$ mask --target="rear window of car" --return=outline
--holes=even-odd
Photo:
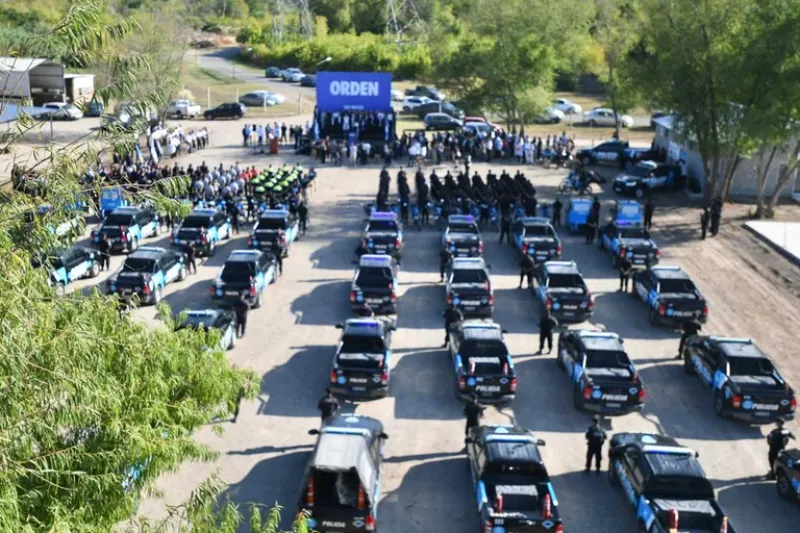
[[[489,279],[485,271],[476,269],[458,269],[453,271],[452,283],[456,284],[463,283],[486,283]]]
[[[586,352],[586,368],[630,368],[630,361],[626,353],[621,351],[603,350],[590,350]]]
[[[381,336],[359,335],[349,335],[347,334],[342,337],[342,346],[341,353],[346,354],[371,353],[378,353],[383,354],[385,350],[385,344]]]
[[[548,288],[560,288],[583,287],[583,281],[580,275],[576,274],[550,274],[548,277]]]
[[[504,358],[508,356],[508,351],[504,342],[497,340],[465,340],[459,348],[459,354],[466,359],[478,357],[487,357]]]
[[[478,229],[476,225],[472,223],[456,223],[449,225],[449,229],[451,233],[466,233],[477,234],[479,233]]]
[[[398,228],[397,227],[397,222],[390,220],[370,220],[368,227],[368,231],[385,231],[396,232]]]
[[[282,218],[272,217],[270,218],[260,218],[258,221],[258,230],[272,230],[285,229],[285,220]]]
[[[467,358],[466,363],[470,373],[479,374],[506,374],[508,369],[507,361],[505,357],[492,356],[492,357],[483,356]]]
[[[122,271],[125,272],[150,273],[154,272],[156,264],[155,259],[149,259],[132,257],[128,257],[125,261],[123,265]]]
[[[525,236],[554,236],[554,230],[548,226],[542,225],[530,225],[525,227]]]
[[[220,275],[223,282],[235,282],[244,281],[255,275],[255,264],[248,262],[233,262],[229,263],[226,263]]]
[[[181,226],[182,229],[194,229],[207,228],[211,225],[211,221],[210,217],[202,216],[188,216],[183,222]]]
[[[393,279],[392,273],[390,268],[372,267],[362,267],[359,270],[356,280],[356,284],[359,286],[373,287],[384,286],[388,288],[389,284],[392,283]]]
[[[628,170],[626,174],[636,177],[647,177],[650,173],[652,171],[652,167],[639,165],[636,165]]]
[[[743,357],[734,357],[728,359],[730,371],[730,375],[734,376],[738,375],[747,376],[772,376],[774,373],[774,367],[769,360],[765,358]]]
[[[626,228],[622,228],[619,230],[621,238],[631,238],[650,239],[649,233],[645,229],[641,228],[633,228],[630,227]]]
[[[696,290],[694,283],[690,280],[686,279],[664,279],[659,281],[660,291],[662,293],[684,294],[689,293],[694,294]]]
[[[133,224],[134,220],[133,215],[123,214],[115,214],[111,213],[104,221],[104,225],[115,226],[129,226]]]

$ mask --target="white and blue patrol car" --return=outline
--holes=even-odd
[[[59,296],[64,294],[66,286],[72,282],[84,278],[96,278],[100,272],[100,263],[96,256],[97,252],[89,248],[75,246],[71,248],[51,253],[44,261],[33,261],[34,266],[46,266],[49,271],[49,283],[54,286]]]
[[[248,246],[253,249],[271,251],[274,243],[278,243],[284,257],[288,256],[291,244],[299,238],[299,222],[298,217],[292,215],[288,209],[267,209],[260,212],[256,223],[248,239]]]
[[[210,286],[210,295],[215,302],[223,306],[233,305],[243,298],[252,308],[259,308],[263,303],[263,297],[266,287],[277,279],[276,259],[272,254],[255,250],[236,250],[231,253],[225,262],[222,269]]]
[[[158,235],[160,230],[158,217],[153,209],[149,207],[121,207],[116,209],[101,222],[98,228],[92,231],[91,236],[92,242],[96,245],[100,243],[102,235],[106,235],[110,243],[111,251],[124,251],[131,252],[136,250],[145,238]]]
[[[141,247],[127,256],[121,268],[106,281],[107,292],[129,300],[136,296],[142,304],[156,304],[160,302],[167,284],[176,281],[182,281],[186,278],[187,272],[185,267],[183,254],[170,249],[158,247]]]
[[[216,248],[220,241],[231,237],[231,226],[230,219],[223,210],[211,208],[201,208],[192,210],[189,216],[185,218],[176,231],[172,234],[171,241],[173,246],[182,248],[192,241],[195,245],[198,254],[212,256],[216,252]]]

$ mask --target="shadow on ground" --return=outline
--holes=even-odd
[[[261,398],[266,397],[258,409],[259,414],[278,416],[303,417],[311,417],[318,416],[317,403],[329,383],[328,377],[335,348],[329,345],[310,345],[302,347],[292,347],[291,350],[297,350],[285,363],[270,370],[262,376],[261,389]]]

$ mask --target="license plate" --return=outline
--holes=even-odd
[[[467,306],[471,306],[474,307],[480,305],[480,302],[476,301],[465,301],[464,300],[463,305]]]
[[[475,389],[479,392],[484,393],[499,392],[500,390],[500,386],[479,386]]]
[[[565,313],[561,313],[565,316],[573,316],[576,314],[573,312],[563,312]]]
[[[606,403],[606,406],[610,408],[617,408],[621,407],[621,403]]]
[[[131,294],[133,292],[132,289],[122,289],[122,294]]]
[[[382,303],[382,299],[378,298],[370,298],[366,300],[368,302],[366,303],[374,304],[378,304]]]
[[[463,309],[467,310],[468,311],[472,311],[476,310],[476,306],[472,306],[462,305]]]
[[[228,296],[238,296],[239,294],[239,292],[237,291],[227,291],[224,293]]]
[[[375,249],[379,251],[384,251],[386,250],[386,246],[381,245],[377,245],[376,244]]]
[[[577,308],[577,306],[575,305],[564,305],[563,308],[567,310],[576,310]]]
[[[770,415],[770,411],[757,411],[753,414],[755,414],[755,416],[764,417],[766,417]]]
[[[634,264],[643,264],[644,262],[644,260],[642,259],[635,259],[634,262]]]
[[[675,311],[674,314],[674,316],[683,317],[687,317],[692,316],[693,313],[692,312],[684,311]]]
[[[361,392],[366,391],[366,387],[362,386],[357,386],[359,387],[352,387],[352,390],[356,392]]]

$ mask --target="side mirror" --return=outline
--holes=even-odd
[[[389,328],[390,331],[397,331],[397,327],[395,325],[391,325]]]
[[[336,324],[335,327],[337,329],[343,329],[344,327],[344,325],[340,323],[341,324]]]
[[[386,440],[390,437],[384,432],[381,432],[379,436],[380,439]]]
[[[508,334],[508,330],[504,329],[503,329],[500,331],[504,334]]]
[[[317,429],[312,429],[308,431],[309,436],[310,435],[319,435],[320,431]]]
[[[699,458],[699,452],[695,451],[695,457],[698,458]]]
[[[539,439],[536,441],[537,446],[545,446],[546,444],[545,440]]]
[[[465,444],[470,444],[474,443],[474,439],[472,437],[468,437],[464,439]]]

